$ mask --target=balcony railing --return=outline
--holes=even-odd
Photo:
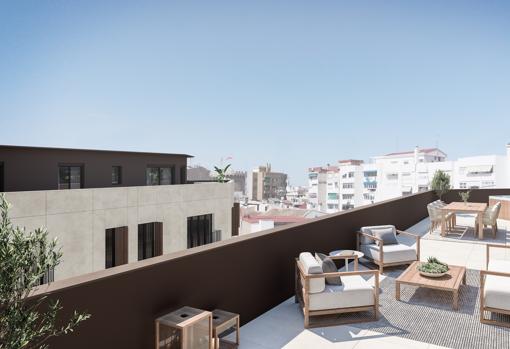
[[[51,299],[60,299],[64,308],[63,314],[67,316],[74,310],[87,310],[93,317],[80,325],[77,331],[67,336],[55,338],[50,344],[51,348],[100,349],[105,348],[151,348],[154,344],[154,318],[185,305],[206,309],[220,308],[240,314],[242,323],[246,323],[289,298],[294,292],[294,259],[302,251],[326,251],[355,248],[355,232],[363,225],[393,224],[399,229],[406,229],[428,216],[426,205],[436,199],[434,192],[427,191],[309,220],[304,223],[297,223],[257,233],[245,235],[199,247],[105,270],[71,279],[56,282],[41,288],[37,296],[45,294]],[[490,195],[510,195],[510,189],[472,190],[470,200],[476,202],[487,202]],[[445,201],[458,201],[458,191],[454,190],[444,197]]]

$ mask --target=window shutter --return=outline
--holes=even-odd
[[[115,264],[116,266],[128,263],[128,226],[124,226],[115,229]]]
[[[155,225],[154,240],[154,256],[158,256],[163,254],[163,223],[161,222],[155,222],[154,225]]]

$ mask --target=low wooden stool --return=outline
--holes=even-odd
[[[221,340],[221,342],[225,344],[225,347],[232,348],[238,348],[240,340],[239,339],[240,316],[237,314],[218,309],[212,310],[212,323],[213,349],[219,349],[220,347],[220,340],[219,336],[231,328],[235,328],[236,334],[236,341],[232,342],[224,339]]]

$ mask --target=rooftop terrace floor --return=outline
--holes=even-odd
[[[302,313],[293,298],[286,301],[243,326],[241,330],[241,349],[300,348],[395,348],[442,348],[446,347],[461,348],[510,348],[510,329],[481,324],[477,318],[478,270],[485,268],[486,243],[510,244],[510,222],[500,220],[498,233],[496,239],[492,239],[492,232],[487,228],[484,241],[475,240],[473,232],[474,216],[462,215],[457,217],[457,225],[466,227],[457,229],[458,235],[450,235],[446,238],[440,237],[438,232],[428,233],[429,222],[427,218],[407,230],[421,235],[421,259],[425,260],[431,255],[449,264],[466,266],[468,270],[468,283],[461,291],[460,298],[461,308],[458,313],[451,310],[451,294],[442,291],[408,288],[403,297],[403,302],[394,301],[393,281],[405,268],[389,268],[381,278],[381,320],[374,322],[308,329],[304,329]],[[510,259],[510,249],[496,249],[490,258]],[[374,266],[362,261],[359,269],[371,268]],[[405,244],[413,244],[408,240]],[[331,250],[335,250],[335,246],[331,246]]]

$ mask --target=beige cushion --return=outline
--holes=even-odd
[[[510,311],[510,276],[506,277],[502,276],[487,275],[485,281],[484,295],[485,301],[485,306],[487,307],[506,310]],[[490,260],[488,270],[501,272],[510,273],[510,261],[506,261]]]
[[[484,290],[485,306],[491,308],[501,309],[510,311],[510,277],[503,276],[487,275],[485,279],[485,286]],[[510,273],[510,261],[506,261],[490,260],[488,270],[506,273]]]
[[[379,226],[366,226],[361,228],[360,231],[369,235],[373,235],[373,229],[384,229],[389,228],[393,229],[393,230],[396,235],[396,230],[395,226],[391,225],[381,225]],[[360,243],[363,244],[375,244],[375,240],[370,239],[363,236],[361,236]]]
[[[322,274],[322,268],[318,261],[314,257],[311,253],[307,252],[302,252],[299,256],[299,260],[304,270],[308,274]],[[309,293],[316,293],[324,291],[325,287],[325,278],[318,278],[310,279],[309,288]]]
[[[384,245],[383,249],[384,257],[384,263],[396,263],[401,262],[412,261],[417,259],[416,248],[401,244],[395,244],[393,245]],[[380,249],[378,245],[370,244],[372,245],[360,245],[360,249],[365,255],[365,256],[377,261],[381,260],[380,259]]]
[[[366,306],[374,305],[374,289],[371,283],[364,280],[360,275],[342,276],[342,285],[326,285],[325,290],[320,293],[311,294],[309,298],[309,310],[321,310]]]

